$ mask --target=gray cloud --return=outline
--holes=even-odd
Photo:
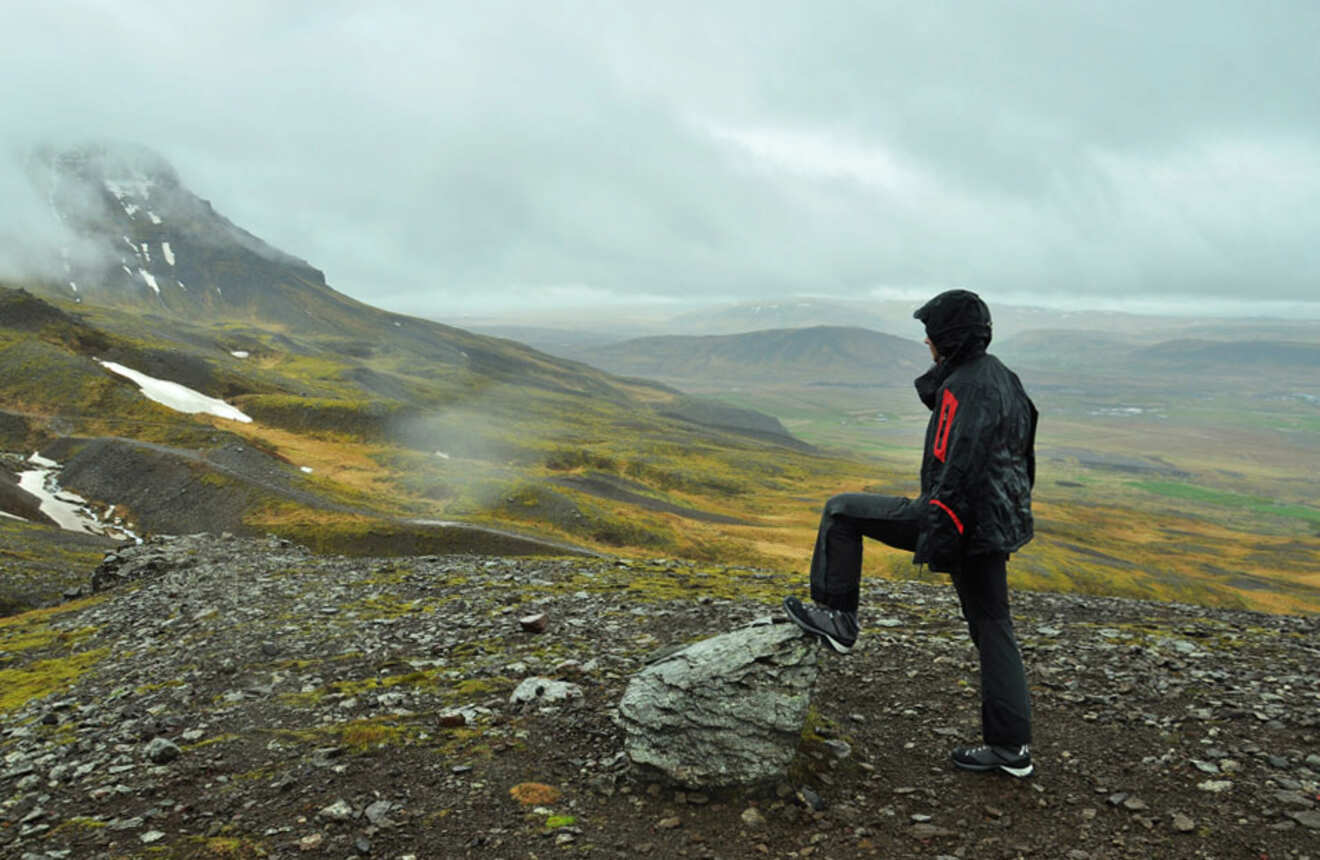
[[[862,3],[539,3],[425,4],[293,3],[155,4],[120,1],[40,4],[6,13],[11,50],[0,58],[4,140],[13,149],[45,139],[121,138],[140,141],[170,158],[188,185],[242,227],[325,270],[332,286],[366,301],[409,312],[440,314],[484,304],[623,300],[631,297],[748,298],[795,292],[852,295],[955,284],[1021,300],[1260,302],[1315,302],[1320,263],[1313,238],[1320,228],[1320,65],[1315,59],[1320,9],[1315,3]],[[0,234],[13,236],[32,219],[5,215]]]

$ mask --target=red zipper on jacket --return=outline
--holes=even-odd
[[[964,530],[963,524],[951,508],[941,501],[937,499],[931,499],[929,503],[938,507],[949,515],[957,529],[958,533],[962,534]]]
[[[942,462],[946,461],[948,438],[959,403],[950,389],[946,388],[943,393],[939,418],[935,435],[932,444],[932,455]]]

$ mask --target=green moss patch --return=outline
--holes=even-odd
[[[0,669],[0,713],[12,711],[24,705],[32,699],[42,698],[68,688],[74,681],[108,654],[110,649],[98,649],[74,654],[66,657],[35,661],[26,667]]]

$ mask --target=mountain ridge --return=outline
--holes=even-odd
[[[754,379],[802,382],[852,382],[889,378],[898,370],[915,376],[923,365],[926,348],[917,342],[859,327],[811,326],[803,328],[772,329],[725,335],[667,335],[638,338],[578,352],[578,357],[610,372],[668,380],[716,379],[731,383]]]

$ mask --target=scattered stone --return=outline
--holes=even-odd
[[[918,823],[913,825],[911,831],[912,835],[919,839],[926,839],[955,836],[957,835],[955,831],[945,828],[939,827],[929,823]]]
[[[540,677],[531,677],[521,682],[510,697],[510,702],[516,704],[553,704],[582,698],[584,694],[581,687],[572,683]]]
[[[814,811],[823,811],[826,806],[824,799],[816,792],[809,787],[803,786],[796,791],[796,798],[806,807]]]
[[[547,629],[548,623],[548,615],[544,612],[519,618],[519,623],[523,631],[531,633],[542,633]]]
[[[681,826],[681,820],[676,816],[663,818],[656,822],[656,827],[663,830],[668,830],[675,829]]]
[[[144,753],[149,760],[157,764],[164,764],[174,761],[181,755],[182,751],[178,746],[166,739],[158,737],[150,741],[144,749]]]
[[[824,740],[824,746],[839,760],[847,759],[852,753],[852,747],[847,742],[837,739]]]
[[[350,820],[353,815],[353,808],[344,799],[339,799],[330,805],[321,809],[317,814],[321,817],[332,821],[343,822]]]
[[[378,827],[389,827],[394,824],[388,819],[388,814],[392,806],[391,802],[384,800],[379,800],[367,806],[364,812],[365,816],[372,825]]]
[[[745,785],[781,778],[796,752],[818,670],[819,645],[792,624],[769,624],[744,627],[691,645],[645,668],[631,679],[620,703],[618,721],[625,733],[625,751],[634,763],[656,769],[674,781],[694,788]]]
[[[750,827],[757,829],[764,827],[766,824],[766,820],[760,810],[753,806],[747,808],[741,813],[740,817],[744,824]]]
[[[678,560],[661,569],[639,560],[615,581],[612,560],[429,556],[392,564],[386,577],[359,558],[300,555],[277,543],[197,537],[121,549],[122,567],[156,554],[161,566],[127,588],[31,621],[19,617],[0,647],[0,673],[96,652],[95,669],[63,678],[58,690],[0,713],[0,856],[41,860],[185,850],[193,839],[244,834],[282,856],[510,856],[538,823],[578,814],[591,828],[549,827],[539,851],[645,857],[824,856],[1153,857],[1216,853],[1251,844],[1289,858],[1316,854],[1320,718],[1313,689],[1318,619],[1024,591],[1019,607],[1034,682],[1069,735],[1053,758],[1061,781],[989,786],[968,807],[950,798],[957,776],[924,747],[974,722],[975,686],[947,698],[904,689],[904,680],[974,669],[974,653],[955,634],[956,597],[921,584],[866,580],[866,605],[887,607],[903,624],[867,623],[873,646],[847,659],[819,659],[841,697],[821,706],[825,744],[809,742],[794,780],[809,780],[831,803],[782,781],[768,796],[661,787],[650,797],[609,720],[634,670],[667,645],[674,661],[689,641],[765,611],[760,589],[779,590],[779,573],[728,568],[758,594],[697,603],[706,572]],[[533,700],[522,714],[505,697],[532,675],[580,682],[586,693],[570,714]],[[553,774],[565,794],[500,805],[501,773],[522,779]],[[553,641],[523,633],[514,625],[531,600],[556,623]],[[636,600],[628,582],[665,575],[692,591]],[[361,754],[350,729],[392,740]],[[490,764],[456,777],[450,768],[488,754]],[[151,755],[171,742],[183,752],[168,763]],[[742,821],[749,795],[765,825]],[[342,796],[341,819],[316,814]],[[1194,641],[1197,654],[1180,655],[1172,639]],[[834,758],[843,737],[853,748],[846,763]],[[603,794],[619,820],[599,817]],[[1112,627],[1117,636],[1097,637],[1096,624]],[[469,746],[463,725],[480,731]],[[676,832],[656,823],[672,816]]]
[[[1306,828],[1312,830],[1320,830],[1320,812],[1309,810],[1303,811],[1290,811],[1286,813],[1286,816]]]

